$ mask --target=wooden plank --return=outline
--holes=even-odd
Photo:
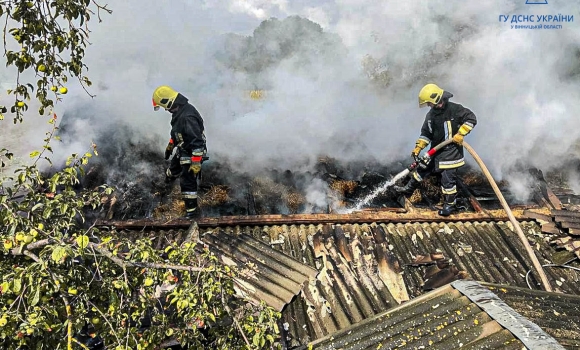
[[[564,221],[560,223],[560,224],[562,228],[570,228],[578,230],[580,230],[580,222],[568,222]]]
[[[532,219],[536,219],[540,224],[552,222],[552,217],[548,215],[539,213],[529,210],[524,210],[523,215],[527,217]]]
[[[563,207],[563,206],[560,200],[552,190],[548,187],[546,189],[547,193],[547,197],[549,201],[557,210],[561,210]]]
[[[540,189],[542,194],[547,201],[552,205],[554,209],[559,210],[563,208],[561,201],[559,199],[548,186],[547,183],[546,183],[542,181],[540,185]]]
[[[475,212],[484,212],[484,210],[481,205],[481,204],[468,188],[463,182],[462,180],[458,178],[457,180],[457,184],[461,190],[463,194],[467,196],[470,203]]]
[[[541,231],[544,233],[553,234],[561,234],[561,230],[554,224],[543,224],[541,227]]]
[[[569,216],[562,216],[556,215],[558,216],[554,216],[554,221],[557,222],[561,222],[576,223],[580,223],[580,218],[573,217]]]
[[[569,228],[568,231],[570,235],[579,236],[580,236],[580,229],[573,228]]]
[[[280,215],[233,216],[211,217],[196,220],[199,227],[241,226],[247,225],[251,226],[260,225],[279,225],[288,224],[292,225],[311,224],[347,224],[380,222],[385,223],[392,222],[396,223],[419,222],[479,221],[510,221],[504,210],[495,210],[484,213],[471,213],[467,212],[454,214],[448,217],[439,216],[434,210],[420,210],[416,208],[414,213],[377,212],[358,212],[350,214],[302,214]],[[165,221],[146,219],[120,221],[98,220],[96,226],[100,227],[109,226],[118,229],[175,228],[188,228],[194,221],[182,218]],[[512,210],[514,217],[518,220],[528,220],[521,209]]]
[[[536,203],[541,207],[547,207],[553,209],[553,207],[545,198],[539,191],[534,191],[533,194],[533,198]]]
[[[555,216],[560,216],[573,217],[580,218],[580,212],[576,211],[566,210],[557,210],[555,209],[551,211],[551,214]]]

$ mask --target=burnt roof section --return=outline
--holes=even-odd
[[[510,349],[564,349],[557,341],[537,326],[515,311],[488,289],[473,281],[456,281],[393,309],[366,320],[341,331],[309,344],[314,349],[411,349],[431,348],[444,349],[460,348],[465,349],[495,348]]]
[[[512,308],[520,314],[539,326],[547,333],[556,339],[559,343],[568,348],[580,348],[580,296],[560,293],[552,293],[524,288],[500,285],[482,283]]]
[[[307,263],[313,263],[321,272],[316,281],[286,308],[283,314],[287,325],[287,341],[290,346],[296,346],[333,333],[396,305],[401,302],[422,295],[428,290],[459,279],[469,278],[494,283],[523,287],[542,288],[531,273],[526,277],[532,266],[525,254],[523,245],[511,229],[511,224],[502,222],[451,222],[447,223],[432,223],[328,225],[309,225],[271,226],[240,229],[247,234],[253,234],[257,239],[267,240],[284,238],[284,243],[275,247]],[[575,270],[547,268],[546,272],[555,290],[579,295],[580,289],[577,283],[579,275]],[[541,261],[548,263],[556,252],[541,233],[539,224],[533,222],[521,222],[522,228],[533,245]],[[443,259],[429,259],[437,255]]]

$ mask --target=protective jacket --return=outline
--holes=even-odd
[[[451,139],[459,130],[463,126],[462,130],[470,131],[477,123],[476,117],[472,111],[462,105],[448,101],[454,95],[446,91],[442,95],[443,105],[442,109],[432,108],[427,114],[421,130],[421,134],[420,139],[430,143],[432,148],[447,139]],[[455,143],[451,143],[436,153],[433,160],[435,163],[436,170],[452,169],[460,167],[465,164],[464,159],[463,146],[459,145]]]
[[[206,145],[206,139],[204,133],[204,123],[200,114],[194,106],[189,103],[187,98],[179,93],[173,105],[177,110],[172,113],[171,125],[172,127],[170,134],[172,141],[180,148],[181,157],[191,157],[192,154],[198,154],[207,150]]]

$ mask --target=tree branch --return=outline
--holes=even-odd
[[[72,332],[72,313],[70,304],[67,297],[63,293],[59,293],[61,298],[65,304],[65,308],[68,322],[67,327],[67,350],[72,350],[72,341],[74,340]],[[21,254],[29,257],[36,262],[42,264],[53,280],[56,286],[60,289],[61,283],[53,273],[40,258],[33,253],[25,249]]]
[[[124,269],[128,266],[137,267],[159,269],[171,269],[184,271],[197,272],[211,271],[211,269],[207,268],[188,266],[180,265],[176,265],[161,263],[139,262],[125,261],[115,256],[109,251],[99,246],[98,244],[90,242],[88,246],[93,248],[96,251],[102,255],[108,258]]]
[[[10,250],[10,254],[15,255],[13,256],[24,255],[30,256],[25,252],[29,252],[34,249],[38,249],[50,244],[56,243],[57,241],[56,240],[51,238],[47,238],[47,239],[40,240],[21,247],[14,248]]]

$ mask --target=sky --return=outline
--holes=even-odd
[[[86,150],[92,141],[119,130],[115,125],[126,124],[134,131],[125,136],[135,142],[154,146],[162,153],[169,138],[169,112],[151,110],[151,93],[158,85],[170,85],[191,100],[204,118],[210,158],[230,162],[238,170],[252,172],[260,169],[309,170],[321,154],[344,160],[369,160],[387,163],[409,157],[428,109],[418,109],[417,96],[422,85],[433,82],[455,95],[452,100],[473,110],[479,123],[466,140],[479,154],[496,179],[510,178],[513,190],[523,197],[529,192],[519,166],[535,166],[547,172],[578,158],[580,95],[580,8],[574,0],[549,0],[547,5],[526,5],[524,0],[419,0],[413,1],[377,0],[236,0],[172,1],[128,0],[107,5],[114,12],[93,23],[86,59],[93,97],[89,97],[78,84],[70,83],[68,94],[56,111],[66,118],[68,132],[55,157]],[[38,138],[46,129],[43,118],[32,116],[22,125],[12,125],[10,118],[1,122],[2,144],[26,154],[39,146]],[[513,29],[512,15],[555,15],[574,16],[574,21],[561,23],[562,29]],[[261,23],[274,17],[285,24],[258,34]],[[247,91],[254,89],[266,89],[265,99],[251,100]],[[0,73],[3,89],[12,82],[10,69]],[[309,21],[289,22],[289,16],[298,16]],[[569,176],[579,190],[577,173]],[[510,16],[506,23],[498,19],[501,14]],[[269,62],[261,67],[256,61]],[[468,154],[467,163],[475,164]]]

